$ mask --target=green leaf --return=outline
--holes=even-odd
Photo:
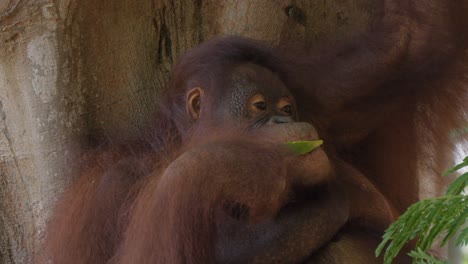
[[[419,235],[417,246],[424,251],[428,249],[441,234],[447,234],[443,241],[448,241],[465,222],[468,214],[467,205],[467,197],[463,195],[458,195],[454,196],[446,196],[424,200],[418,202],[409,207],[407,211],[403,214],[386,230],[381,243],[375,252],[379,256],[385,247],[384,263],[388,264],[392,261],[407,242]],[[462,234],[458,241],[463,242],[465,233]]]
[[[453,221],[450,224],[450,226],[448,226],[446,235],[441,244],[441,246],[443,246],[448,242],[450,238],[454,236],[459,229],[464,225],[468,216],[468,208],[466,205],[457,215],[453,217]],[[456,205],[453,207],[457,207]]]
[[[288,142],[287,145],[297,154],[303,155],[311,152],[323,144],[323,140],[316,140],[314,141],[296,141]]]
[[[416,248],[416,249],[409,253],[408,255],[410,256],[414,259],[416,263],[427,264],[444,264],[444,262],[435,258],[432,256],[428,254],[419,248]]]
[[[442,177],[443,175],[444,177],[460,169],[468,166],[468,156],[464,158],[462,163],[458,164],[455,166],[449,169],[442,173]]]
[[[464,246],[468,245],[468,227],[465,227],[460,233],[456,240],[456,245],[459,246]]]
[[[441,245],[443,246],[460,231],[456,239],[456,246],[468,245],[468,229],[465,224],[468,218],[468,197],[463,192],[468,185],[468,173],[464,173],[455,180],[449,187],[445,196],[423,200],[416,203],[411,206],[393,223],[389,227],[385,232],[383,236],[383,240],[377,248],[375,252],[377,257],[384,251],[384,264],[390,264],[406,243],[417,237],[416,250],[410,253],[415,263],[422,264],[437,264],[444,263],[429,255],[426,251],[436,242],[439,237],[444,236]],[[444,176],[457,171],[464,167],[468,167],[468,157],[465,157],[463,162],[444,172]]]
[[[464,173],[455,180],[448,188],[446,192],[446,195],[460,195],[468,185],[468,173]]]

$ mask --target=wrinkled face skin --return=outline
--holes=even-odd
[[[246,120],[253,120],[259,126],[269,121],[275,123],[284,123],[296,121],[296,108],[294,100],[291,94],[280,79],[270,71],[262,67],[252,64],[238,66],[234,69],[226,88],[224,96],[222,96],[222,105],[227,106],[222,110],[222,115],[229,116]],[[276,118],[271,119],[274,115]]]
[[[254,127],[259,127],[267,123],[285,123],[297,121],[296,105],[292,95],[280,79],[267,69],[254,64],[244,64],[236,67],[231,71],[231,75],[227,79],[227,83],[217,98],[210,98],[208,92],[199,87],[191,89],[187,94],[187,110],[193,119],[199,119],[205,121],[210,121],[223,124],[234,121],[249,122]],[[210,103],[202,103],[210,100]]]

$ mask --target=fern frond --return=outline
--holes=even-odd
[[[468,185],[468,172],[467,172],[458,177],[457,178],[448,188],[446,192],[446,195],[457,195],[461,194]]]
[[[468,186],[468,173],[464,173],[455,180],[448,188],[445,196],[437,198],[423,200],[416,203],[409,207],[385,232],[383,236],[383,240],[376,249],[375,253],[377,257],[380,255],[385,247],[384,264],[390,264],[392,260],[396,257],[405,244],[417,236],[419,236],[416,246],[416,249],[409,254],[416,263],[425,264],[441,264],[445,263],[431,256],[426,252],[440,235],[445,235],[440,245],[443,246],[456,234],[458,230],[462,229],[456,239],[455,246],[461,246],[468,245],[468,228],[464,226],[468,218],[468,197],[462,193]],[[463,162],[445,171],[441,176],[445,176],[468,166],[468,156],[463,159]]]
[[[467,246],[468,244],[468,229],[466,226],[460,233],[457,238],[456,241],[456,246]]]
[[[416,248],[416,249],[409,253],[408,255],[412,257],[414,261],[413,263],[420,264],[445,264],[445,262],[439,260],[430,255],[421,249],[420,248]]]
[[[376,250],[376,255],[379,256],[382,250],[386,247],[386,251],[384,255],[384,263],[389,264],[397,255],[405,244],[417,236],[419,236],[417,247],[424,251],[428,249],[440,235],[447,233],[443,241],[447,241],[465,222],[468,217],[468,208],[467,197],[463,195],[445,196],[437,198],[423,200],[414,204],[396,221],[385,231],[382,242]]]
[[[460,169],[468,166],[468,156],[466,157],[465,157],[461,163],[456,165],[453,167],[448,169],[442,173],[443,178],[444,177],[456,171],[460,170]]]

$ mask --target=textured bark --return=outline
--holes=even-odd
[[[129,139],[150,122],[148,115],[156,109],[154,100],[167,79],[172,63],[188,49],[216,36],[228,34],[249,37],[276,44],[292,39],[306,47],[311,47],[319,41],[336,41],[366,31],[374,15],[375,5],[373,0],[296,1],[270,0],[194,1],[170,0],[157,1],[109,0],[96,1],[86,0],[2,0],[0,4],[0,263],[26,263],[38,249],[49,214],[57,196],[70,180],[76,158],[88,137]]]
[[[73,158],[73,145],[79,141],[77,135],[82,133],[83,98],[80,83],[74,74],[77,70],[75,60],[72,56],[72,41],[64,34],[67,22],[64,18],[70,8],[69,2],[56,3],[52,1],[8,1],[1,6],[0,15],[0,171],[0,250],[2,263],[26,263],[40,241],[50,208],[51,203],[67,181],[69,172],[68,165]]]

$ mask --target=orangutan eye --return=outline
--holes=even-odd
[[[267,110],[267,104],[263,95],[261,94],[254,94],[248,101],[248,108],[251,113],[258,113]]]
[[[266,108],[266,102],[262,101],[258,102],[257,102],[253,104],[257,109],[262,111],[266,110],[267,106]]]
[[[293,114],[292,113],[293,108],[292,107],[291,105],[287,105],[285,106],[280,110],[283,112],[289,115]]]
[[[290,116],[293,114],[293,110],[294,110],[293,106],[292,101],[290,98],[284,97],[285,98],[281,98],[277,105],[278,109],[282,112]]]

